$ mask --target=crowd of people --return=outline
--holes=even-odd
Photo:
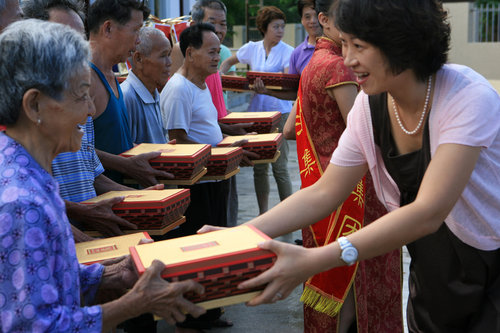
[[[500,146],[500,96],[488,81],[468,67],[447,63],[450,31],[446,12],[438,0],[298,0],[297,9],[308,36],[295,49],[283,42],[286,15],[276,6],[263,6],[257,13],[256,23],[263,40],[244,44],[234,55],[223,43],[227,32],[227,9],[222,0],[197,0],[191,11],[192,22],[175,43],[159,30],[143,25],[150,12],[146,3],[138,0],[95,0],[87,9],[80,0],[22,0],[0,0],[0,125],[0,331],[52,332],[56,331],[105,332],[119,325],[127,332],[156,332],[155,315],[163,318],[179,332],[197,332],[216,327],[232,327],[221,308],[206,311],[182,297],[187,292],[204,293],[203,287],[192,280],[170,283],[160,278],[165,264],[157,260],[139,278],[129,256],[86,266],[78,263],[74,243],[92,240],[84,231],[97,230],[106,238],[138,227],[115,214],[112,208],[123,196],[89,205],[80,202],[112,190],[129,190],[123,179],[132,177],[144,191],[164,189],[158,179],[173,179],[170,173],[152,168],[149,161],[161,153],[153,152],[126,158],[119,155],[139,143],[208,144],[215,147],[226,135],[246,135],[249,124],[226,125],[218,121],[229,112],[220,74],[236,74],[236,63],[248,64],[253,71],[301,74],[298,91],[268,90],[261,79],[256,79],[248,111],[281,111],[279,131],[296,142],[302,189],[292,195],[288,166],[288,142],[284,141],[279,158],[271,166],[282,202],[269,210],[269,165],[251,162],[260,156],[245,150],[241,166],[253,167],[259,217],[247,222],[273,238],[302,228],[303,246],[270,241],[259,246],[277,253],[278,259],[270,270],[240,285],[244,288],[267,284],[263,292],[247,303],[251,306],[284,300],[297,285],[304,283],[304,332],[403,332],[401,247],[406,244],[411,257],[407,321],[410,332],[500,332]],[[191,200],[184,223],[156,241],[236,226],[238,206],[236,177],[221,181],[203,181],[188,186]],[[125,81],[120,84],[112,67],[128,60],[132,66]]]

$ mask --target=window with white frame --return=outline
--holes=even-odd
[[[472,32],[471,36],[472,42],[500,42],[500,25],[499,21],[500,15],[500,0],[477,0],[471,7],[471,24]]]

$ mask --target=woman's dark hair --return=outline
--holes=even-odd
[[[329,16],[331,10],[333,10],[333,5],[335,2],[339,2],[336,0],[315,0],[315,9],[317,14],[321,13],[321,12],[328,15]]]
[[[189,46],[194,47],[192,48],[198,49],[202,47],[203,41],[203,32],[208,31],[216,33],[215,29],[213,25],[209,23],[198,23],[194,24],[187,28],[181,33],[179,45],[182,53],[185,58],[186,51]]]
[[[257,28],[263,37],[267,30],[268,26],[272,21],[277,19],[281,19],[286,22],[286,17],[284,13],[278,8],[274,6],[264,6],[257,12],[256,23]]]
[[[297,8],[299,16],[302,17],[303,12],[304,8],[309,7],[313,7],[311,8],[315,9],[315,0],[298,0],[297,3]]]
[[[107,20],[113,20],[123,25],[127,23],[131,20],[131,14],[132,10],[140,10],[143,14],[143,19],[146,20],[149,16],[150,10],[144,0],[96,0],[89,8],[87,20],[87,31],[95,33],[98,32],[100,26]]]
[[[397,75],[407,69],[412,69],[419,80],[423,81],[438,70],[446,62],[449,49],[450,33],[450,27],[447,21],[447,14],[439,0],[339,0],[335,15],[336,24],[341,31],[350,34],[379,48],[387,59],[393,74]]]

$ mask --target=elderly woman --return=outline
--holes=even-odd
[[[324,174],[315,184],[302,190],[268,213],[249,222],[272,237],[306,226],[327,215],[346,199],[365,172],[370,171],[378,197],[390,212],[357,232],[347,233],[331,244],[320,248],[306,249],[271,241],[262,246],[277,252],[278,260],[272,269],[240,286],[245,288],[269,282],[263,293],[251,301],[252,305],[275,301],[288,295],[294,287],[320,271],[374,257],[407,244],[411,257],[409,282],[408,325],[411,332],[500,332],[500,155],[500,97],[487,80],[468,67],[446,63],[450,31],[442,5],[438,0],[339,0],[335,18],[340,31],[345,64],[353,70],[362,89],[348,117],[347,126]]]
[[[104,265],[83,266],[78,264],[73,240],[63,202],[58,193],[58,186],[51,175],[51,161],[60,152],[79,150],[83,133],[82,128],[92,111],[88,90],[90,78],[88,45],[79,33],[63,25],[35,20],[27,20],[10,25],[0,36],[0,77],[4,78],[0,83],[0,122],[7,127],[0,135],[0,268],[1,275],[0,286],[1,331],[5,332],[16,331],[62,331],[97,332],[106,331],[127,319],[150,311],[173,323],[184,319],[184,311],[198,316],[204,310],[183,299],[182,294],[188,291],[202,292],[202,287],[192,281],[179,284],[169,284],[159,276],[165,265],[158,261],[138,280],[129,256]],[[99,291],[113,289],[123,290],[133,288],[119,299],[100,305],[88,306]]]
[[[248,42],[239,49],[236,55],[231,56],[220,65],[220,72],[225,73],[238,62],[250,65],[252,71],[287,73],[290,59],[293,48],[282,41],[284,33],[286,17],[281,10],[273,6],[267,6],[261,8],[258,12],[256,19],[257,28],[264,38],[257,42]],[[291,101],[284,100],[258,93],[253,96],[247,111],[281,111],[281,118],[278,128],[282,132],[292,106]],[[293,193],[287,167],[288,157],[288,144],[285,139],[281,148],[281,154],[277,161],[272,164],[272,171],[277,184],[280,200],[283,200]],[[268,178],[269,164],[254,165],[254,181],[260,215],[268,210],[268,200],[270,189]]]

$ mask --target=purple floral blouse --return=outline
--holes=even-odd
[[[2,332],[100,332],[102,325],[102,315],[100,306],[81,307],[80,295],[86,300],[91,300],[95,294],[103,272],[103,266],[98,264],[87,266],[79,265],[76,256],[74,242],[62,199],[59,194],[57,183],[29,154],[22,146],[4,133],[0,131],[0,326]]]

